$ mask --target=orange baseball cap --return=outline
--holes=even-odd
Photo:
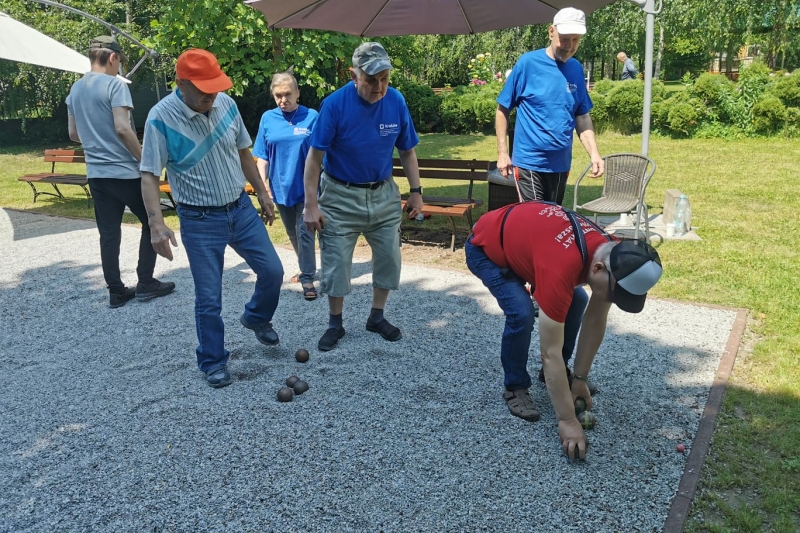
[[[233,84],[229,77],[222,71],[216,57],[208,51],[200,49],[190,49],[185,51],[178,57],[176,69],[177,78],[190,81],[201,91],[205,93],[217,93],[231,89]]]

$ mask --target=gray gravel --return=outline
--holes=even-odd
[[[661,530],[681,475],[713,377],[735,317],[735,312],[652,300],[638,316],[611,311],[608,334],[591,374],[602,390],[596,397],[597,428],[590,433],[590,461],[573,466],[561,455],[553,412],[544,387],[537,383],[531,390],[544,415],[534,424],[510,416],[501,398],[502,376],[498,353],[503,318],[487,291],[471,274],[405,265],[401,290],[391,296],[387,316],[405,332],[402,342],[388,343],[364,329],[371,293],[369,263],[354,264],[354,291],[345,304],[346,335],[336,350],[322,355],[315,346],[327,323],[326,301],[304,302],[298,285],[287,282],[297,265],[290,250],[278,250],[288,274],[274,324],[282,340],[279,348],[265,348],[237,322],[255,276],[232,250],[226,257],[223,315],[234,383],[220,391],[209,388],[196,368],[192,281],[184,251],[179,248],[174,262],[159,260],[156,276],[178,283],[176,294],[146,303],[132,302],[117,310],[108,309],[94,223],[0,210],[0,357],[4,387],[0,401],[0,532],[343,531],[527,531],[624,532]],[[277,403],[274,394],[291,373],[308,381],[312,389],[290,403]],[[123,233],[123,279],[134,284],[137,229],[126,226]],[[297,364],[292,354],[302,346],[312,351],[309,363]],[[538,372],[536,336],[529,369]],[[687,455],[675,452],[679,441],[687,445]]]

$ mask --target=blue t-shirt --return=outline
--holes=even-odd
[[[291,124],[279,107],[265,112],[262,116],[253,149],[253,155],[269,162],[269,183],[275,203],[289,207],[304,202],[304,187],[303,182],[305,161],[310,145],[310,136],[318,117],[317,112],[304,106],[298,106],[294,115],[290,114]]]
[[[326,173],[340,180],[353,183],[379,182],[392,176],[392,160],[394,148],[405,151],[414,148],[419,142],[407,105],[403,97],[396,89],[389,87],[385,96],[372,105],[358,95],[354,83],[350,82],[327,97],[322,103],[320,115],[311,137],[311,147],[325,152],[324,165]]]
[[[131,94],[126,84],[114,76],[96,72],[88,72],[73,85],[66,100],[69,115],[74,115],[76,128],[85,152],[87,176],[93,178],[140,179],[139,163],[127,149],[117,134],[112,109],[119,107],[133,109]]]
[[[508,109],[517,108],[517,113],[512,154],[512,165],[523,168],[543,172],[565,172],[570,171],[575,117],[588,113],[593,106],[587,91],[581,63],[573,58],[564,63],[551,59],[543,48],[522,55],[514,67],[497,100],[499,104]]]

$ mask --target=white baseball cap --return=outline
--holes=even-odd
[[[584,35],[586,32],[586,18],[583,11],[573,8],[564,8],[557,12],[553,20],[553,25],[560,35]]]

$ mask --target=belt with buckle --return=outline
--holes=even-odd
[[[364,189],[369,189],[374,190],[380,187],[385,183],[386,183],[387,179],[378,182],[366,183],[359,183],[347,182],[334,177],[326,172],[325,171],[325,176],[331,180],[340,184],[350,187]]]
[[[176,204],[181,207],[195,210],[216,211],[227,211],[241,205],[240,199],[238,198],[235,200],[225,205],[221,206],[198,206],[181,203]]]

